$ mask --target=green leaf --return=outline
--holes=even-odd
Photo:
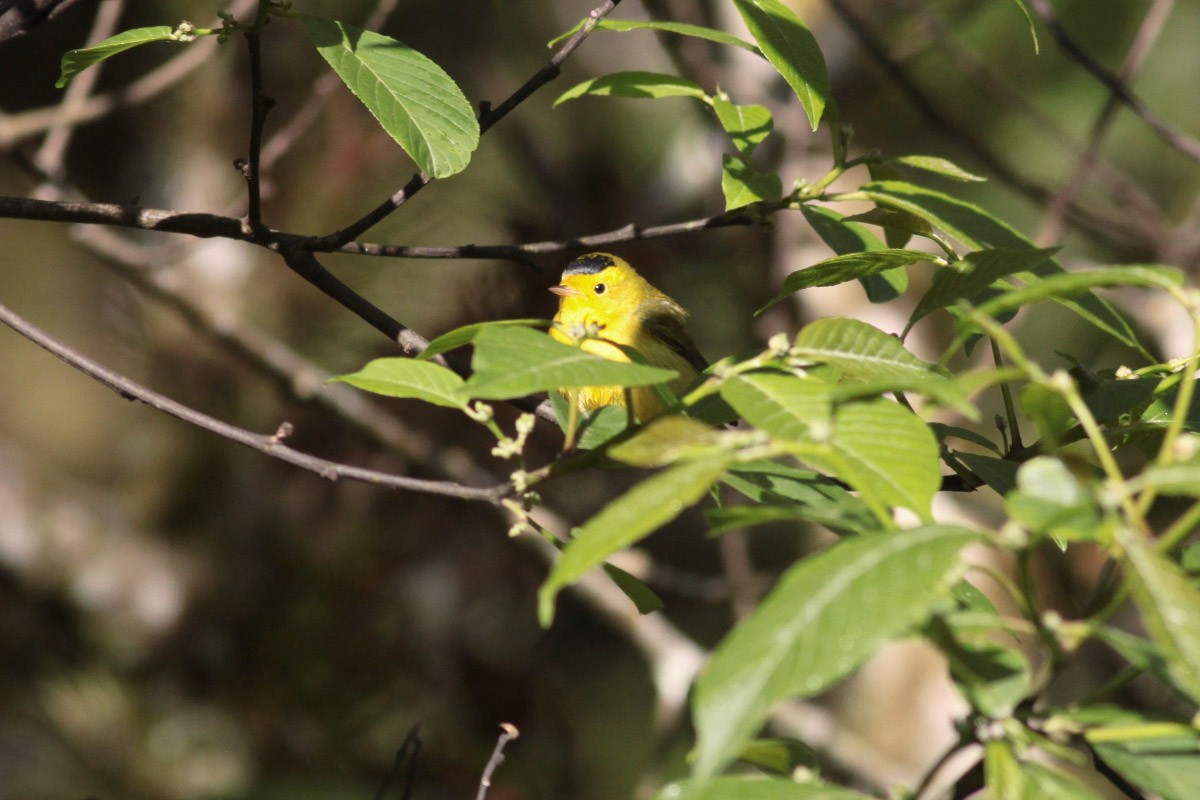
[[[1030,693],[1032,676],[1029,663],[1019,651],[999,644],[984,637],[956,629],[950,619],[934,618],[929,627],[929,636],[946,657],[956,686],[973,709],[993,719],[1001,719],[1011,716],[1015,708]]]
[[[823,55],[813,35],[792,10],[778,0],[734,0],[734,4],[765,56],[793,89],[805,110],[813,130],[817,129],[830,93],[829,79]]]
[[[606,563],[602,565],[605,572],[614,583],[634,604],[640,614],[648,614],[662,609],[664,605],[660,597],[647,586],[644,582],[622,569],[611,564]]]
[[[520,326],[525,327],[548,327],[550,323],[544,319],[505,319],[467,325],[454,329],[435,338],[427,346],[416,358],[423,360],[428,360],[451,350],[470,344],[481,330],[490,327]]]
[[[448,177],[464,169],[478,145],[480,132],[474,110],[454,81],[434,62],[415,50],[394,39],[333,20],[302,14],[296,16],[303,25],[311,42],[348,87],[363,103],[382,126],[426,174],[434,178]]]
[[[1151,466],[1130,481],[1130,490],[1139,492],[1152,487],[1157,493],[1172,496],[1200,497],[1200,464],[1190,463],[1165,466]]]
[[[993,317],[1019,308],[1030,303],[1048,299],[1061,299],[1082,294],[1093,288],[1135,286],[1147,288],[1173,288],[1184,283],[1184,275],[1178,270],[1170,267],[1116,266],[1107,266],[1100,269],[1082,272],[1064,273],[1042,278],[1030,278],[1024,287],[1006,292],[980,305],[980,311]]]
[[[801,330],[792,348],[792,354],[797,357],[832,365],[847,375],[863,379],[907,378],[926,381],[947,380],[945,370],[921,359],[907,350],[898,338],[861,321],[843,318],[825,318],[811,323]]]
[[[863,193],[879,204],[916,214],[968,245],[977,249],[1027,249],[1033,246],[1031,242],[1015,230],[978,206],[930,189],[899,181],[876,181],[862,186]],[[1152,359],[1127,321],[1108,304],[1093,294],[1075,300],[1059,298],[1059,302],[1103,331]],[[1039,274],[1062,272],[1061,267],[1051,260],[1039,267]]]
[[[723,448],[722,442],[727,438],[726,434],[692,418],[675,415],[670,415],[656,419],[630,439],[609,449],[607,454],[613,459],[636,466],[649,467],[660,467],[681,460],[717,455]]]
[[[1041,438],[1040,446],[1044,453],[1056,450],[1064,435],[1074,423],[1075,419],[1069,405],[1060,393],[1049,387],[1041,384],[1029,384],[1019,392],[1018,399],[1021,409],[1034,424]]]
[[[474,339],[475,351],[472,363],[474,373],[463,388],[464,395],[471,398],[506,399],[543,391],[590,386],[620,385],[630,387],[666,382],[678,376],[676,371],[646,365],[610,360],[554,340],[549,335],[523,327],[503,327],[489,326],[477,332]]]
[[[891,401],[877,399],[840,406],[836,409],[831,437],[814,443],[799,441],[784,442],[784,446],[798,458],[841,479],[855,489],[881,520],[890,519],[888,509],[898,506],[912,510],[925,520],[929,518],[932,499],[941,486],[938,444],[930,428],[909,410]]]
[[[782,182],[778,175],[755,172],[739,157],[728,154],[723,154],[722,190],[724,195],[727,212],[756,202],[776,200],[782,198]]]
[[[801,210],[811,227],[834,252],[841,255],[885,248],[885,243],[868,230],[866,226],[853,221],[830,209],[805,203],[801,206]],[[903,266],[860,279],[871,303],[885,302],[898,298],[907,288],[909,278]]]
[[[816,752],[802,741],[786,738],[761,738],[749,742],[738,755],[738,760],[784,776],[791,776],[797,768],[803,768],[816,775],[820,770],[820,760]]]
[[[1120,536],[1127,566],[1125,576],[1147,632],[1161,650],[1166,660],[1169,673],[1177,687],[1195,702],[1200,702],[1200,591],[1176,565],[1155,551],[1151,545],[1135,533],[1124,530]]]
[[[1129,781],[1144,791],[1153,793],[1167,800],[1196,800],[1200,793],[1200,734],[1191,726],[1170,720],[1145,717],[1125,709],[1103,707],[1081,709],[1069,715],[1074,720],[1087,722],[1089,716],[1095,718],[1085,731],[1085,738],[1100,758]]]
[[[705,515],[711,527],[711,536],[731,529],[794,519],[808,520],[840,532],[864,533],[880,529],[879,522],[861,499],[820,473],[780,463],[761,461],[735,464],[723,478],[725,483],[756,502],[752,505],[734,505],[705,510]]]
[[[699,85],[691,81],[667,74],[639,71],[625,71],[606,75],[586,80],[563,92],[554,102],[555,107],[570,100],[586,96],[609,96],[638,99],[670,97],[691,97],[707,101],[707,95]]]
[[[103,60],[132,48],[152,42],[171,41],[182,41],[170,26],[154,26],[127,30],[106,39],[91,47],[71,50],[62,56],[60,68],[61,72],[54,86],[60,89],[65,88],[75,75]]]
[[[913,168],[936,174],[962,182],[979,182],[986,181],[986,178],[970,173],[945,158],[922,155],[908,155],[889,160]]]
[[[975,251],[967,254],[961,262],[956,262],[937,271],[930,289],[921,299],[905,327],[905,334],[918,321],[934,311],[951,305],[961,299],[973,300],[999,279],[1016,273],[1033,269],[1052,257],[1059,248],[1041,249],[995,249]]]
[[[1038,456],[1021,465],[1017,472],[1017,490],[1008,493],[1005,498],[1005,506],[1012,519],[1034,533],[1052,535],[1061,539],[1077,540],[1098,538],[1102,515],[1093,498],[1062,461],[1056,458]]]
[[[733,758],[758,729],[774,703],[785,698],[812,696],[848,674],[888,641],[922,623],[934,609],[948,601],[950,590],[965,568],[959,554],[965,545],[979,537],[974,531],[952,526],[929,526],[923,528],[845,540],[789,569],[769,596],[718,647],[696,685],[693,703],[698,735],[693,774],[701,778],[711,777]]]
[[[595,30],[622,32],[648,29],[684,35],[740,48],[761,56],[761,51],[752,44],[726,32],[692,24],[669,21],[642,21],[605,18],[598,23]],[[552,47],[576,33],[587,20],[585,19],[569,30],[549,42],[547,46]]]
[[[729,135],[733,143],[741,155],[748,158],[755,148],[771,133],[773,126],[773,117],[769,109],[760,105],[737,105],[719,95],[713,98],[713,107],[723,128]]]
[[[599,407],[581,416],[576,433],[576,447],[581,450],[597,449],[630,427],[630,415],[626,406],[609,405]],[[558,392],[552,392],[550,396],[552,400],[561,400],[565,407],[567,401]],[[558,418],[565,428],[567,414],[558,414]]]
[[[598,514],[586,522],[566,547],[539,591],[539,619],[547,628],[553,620],[555,599],[559,591],[605,560],[611,554],[631,545],[674,518],[686,508],[701,499],[728,466],[729,458],[722,457],[707,460],[683,463],[647,479],[603,508]]]
[[[1000,458],[977,454],[958,452],[955,456],[988,486],[1002,496],[1015,489],[1017,485],[1017,474],[1020,465],[1016,462]]]
[[[402,398],[414,398],[445,407],[461,408],[465,404],[460,391],[465,382],[458,374],[437,364],[400,357],[374,359],[358,372],[336,377],[333,381],[348,383],[360,389],[381,395]]]
[[[804,269],[793,272],[785,278],[780,291],[772,300],[755,312],[757,316],[797,291],[816,286],[830,286],[876,274],[918,262],[933,262],[938,256],[920,251],[903,249],[876,249],[842,255],[820,262]]]
[[[979,445],[990,450],[1000,456],[1000,450],[998,445],[983,435],[969,429],[937,422],[932,422],[931,426],[938,438],[943,441],[948,438],[956,438]]]
[[[716,778],[704,781],[683,781],[666,784],[654,800],[872,800],[865,795],[830,784],[814,781],[798,782],[785,778],[749,775],[735,775]]]
[[[829,384],[789,374],[764,372],[744,374],[730,378],[722,384],[721,395],[741,416],[753,425],[783,439],[803,439],[811,436],[813,426],[820,426],[827,430],[832,418],[832,405]]]
[[[1077,370],[1071,370],[1072,374],[1078,380],[1085,403],[1098,422],[1113,422],[1123,415],[1145,407],[1160,384],[1160,379],[1143,379],[1139,378],[1093,381],[1085,381]]]
[[[1035,55],[1040,53],[1040,48],[1037,31],[1033,16],[1027,4],[1027,0],[1014,0],[1014,1],[1025,17],[1033,43]]]

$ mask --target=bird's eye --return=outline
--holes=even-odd
[[[601,295],[605,293],[607,288],[604,283],[597,283],[594,287],[594,291],[596,295]]]

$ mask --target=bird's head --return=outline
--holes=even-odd
[[[584,315],[596,319],[603,319],[624,309],[633,309],[654,290],[636,271],[629,263],[619,257],[604,253],[589,253],[570,262],[563,271],[560,284],[549,288],[550,292],[560,296],[560,314],[566,312],[572,315]]]

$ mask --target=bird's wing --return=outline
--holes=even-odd
[[[700,352],[683,326],[681,319],[684,313],[680,307],[668,301],[660,308],[651,308],[642,321],[646,330],[693,366],[700,373],[710,365]]]

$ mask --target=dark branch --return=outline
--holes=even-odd
[[[127,399],[137,400],[190,424],[317,474],[329,480],[347,479],[380,486],[498,504],[510,489],[507,484],[478,488],[445,481],[434,481],[395,475],[334,462],[297,451],[283,444],[289,426],[285,422],[275,435],[262,435],[230,425],[176,402],[100,365],[73,349],[57,341],[4,306],[0,304],[0,321],[65,362]]]
[[[1129,108],[1160,136],[1164,142],[1190,159],[1200,162],[1200,141],[1176,130],[1148,107],[1125,83],[1120,77],[1096,61],[1070,35],[1047,0],[1030,0],[1029,4],[1033,11],[1047,26],[1066,55],[1076,62],[1106,87],[1116,99]]]
[[[0,0],[0,43],[27,34],[35,27],[56,16],[76,4],[80,0],[25,0],[21,3],[17,0]]]

